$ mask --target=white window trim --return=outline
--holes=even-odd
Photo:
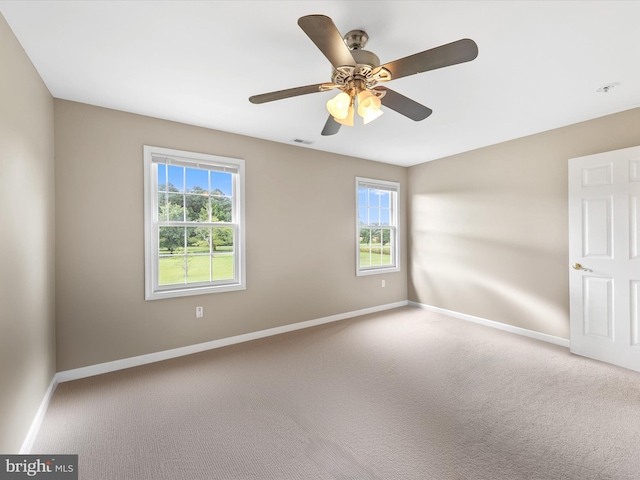
[[[360,177],[355,177],[355,233],[356,269],[356,276],[363,276],[398,272],[401,270],[400,227],[400,183],[396,182]],[[394,227],[396,232],[394,245],[395,257],[395,265],[366,267],[360,267],[360,248],[359,241],[360,233],[359,216],[358,189],[362,183],[378,186],[384,189],[392,190],[396,192],[395,199],[395,203],[392,209],[392,215],[394,215]]]
[[[246,290],[246,253],[245,230],[245,185],[244,160],[199,153],[190,152],[144,145],[144,217],[145,239],[145,300],[152,300],[204,294],[242,290]],[[193,163],[200,161],[205,164],[226,165],[233,165],[238,171],[238,175],[234,177],[234,216],[237,220],[239,234],[236,240],[235,250],[237,257],[237,277],[235,282],[222,284],[163,286],[158,285],[159,258],[157,234],[158,213],[157,200],[157,172],[152,167],[153,155],[185,159]]]

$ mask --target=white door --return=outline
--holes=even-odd
[[[640,146],[569,160],[569,228],[570,292],[570,338],[571,352],[640,371],[640,231]]]

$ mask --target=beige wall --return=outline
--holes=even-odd
[[[0,203],[2,207],[0,236],[0,453],[18,453],[55,372],[54,311],[54,158],[53,99],[4,19],[0,14]]]
[[[56,294],[57,366],[59,371],[150,353],[384,304],[407,300],[405,259],[400,273],[359,277],[355,276],[355,176],[401,181],[403,191],[406,184],[406,168],[342,156],[60,100],[55,100],[56,152]],[[143,148],[144,144],[246,159],[246,190],[247,291],[148,301],[144,300],[143,188]],[[206,317],[197,320],[193,314],[196,306],[203,305]],[[386,288],[381,288],[381,279],[386,279]]]
[[[411,167],[409,171],[409,300],[569,339],[567,163],[569,158],[640,145],[640,108],[624,112]]]

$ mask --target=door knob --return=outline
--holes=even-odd
[[[579,263],[574,263],[572,266],[573,269],[578,270],[582,270],[589,271],[589,269],[585,268]]]

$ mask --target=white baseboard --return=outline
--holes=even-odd
[[[24,441],[20,449],[19,454],[24,455],[30,454],[32,447],[40,428],[52,397],[58,384],[57,375],[54,375],[42,401]]]
[[[188,346],[128,358],[75,369],[58,372],[56,376],[60,383],[79,379],[142,365],[170,359],[178,357],[262,338],[333,322],[381,311],[407,306],[409,302],[403,301],[320,318],[263,330]]]
[[[520,335],[525,336],[550,343],[568,348],[570,345],[570,340],[559,337],[537,332],[522,328],[470,315],[416,302],[408,301],[408,305],[420,308],[456,318],[480,324]]]

